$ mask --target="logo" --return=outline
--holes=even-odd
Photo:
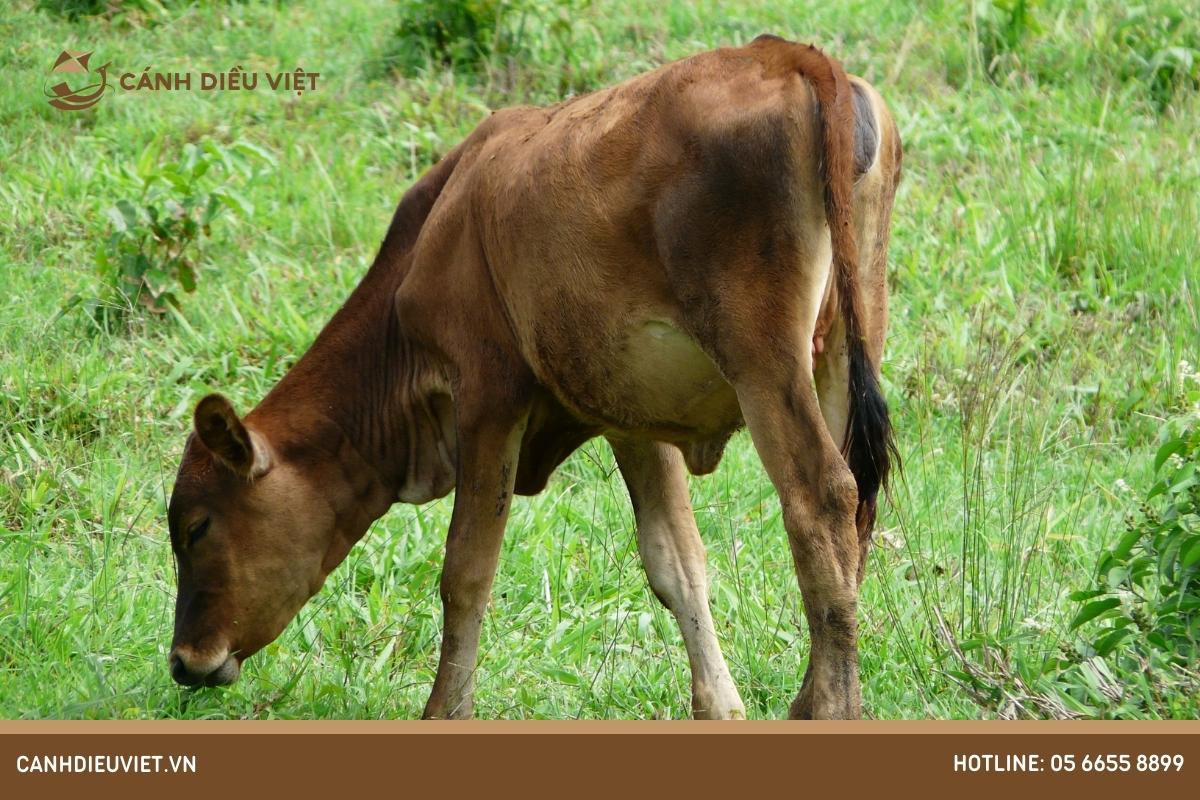
[[[254,91],[261,88],[275,92],[293,92],[298,96],[316,90],[321,73],[297,67],[293,70],[258,72],[245,70],[240,64],[225,71],[206,71],[195,73],[188,71],[159,71],[150,66],[144,67],[141,73],[123,72],[114,67],[113,92],[195,91],[208,92]],[[93,69],[90,64],[93,52],[75,52],[64,49],[54,62],[51,73],[44,82],[43,92],[52,107],[68,111],[84,110],[96,105],[109,87],[108,70],[112,65],[112,61]],[[84,84],[85,79],[92,81],[74,88],[71,83]]]
[[[51,71],[51,75],[44,83],[43,91],[50,104],[56,108],[71,111],[87,109],[96,104],[101,98],[108,86],[107,70],[111,62],[98,67],[93,74],[89,64],[92,52],[80,53],[64,50],[57,58]],[[74,88],[64,79],[51,86],[51,81],[60,80],[58,76],[71,74],[84,75],[94,78],[98,77],[98,82],[94,82]]]

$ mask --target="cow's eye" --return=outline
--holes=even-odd
[[[188,540],[188,547],[192,547],[208,532],[211,519],[206,516],[204,519],[192,525],[188,530],[187,538]]]

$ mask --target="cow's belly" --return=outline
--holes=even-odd
[[[736,395],[707,354],[686,334],[665,318],[647,318],[630,321],[602,337],[579,336],[571,350],[589,353],[585,359],[540,364],[543,379],[566,406],[612,430],[650,434],[664,440],[682,443],[724,438],[742,423]]]
[[[648,320],[630,330],[624,354],[629,377],[627,388],[630,403],[636,402],[645,409],[647,417],[672,421],[684,428],[706,434],[724,432],[740,423],[741,419],[735,392],[722,376],[713,362],[690,337],[668,322],[659,320]]]

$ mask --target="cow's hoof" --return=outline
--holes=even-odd
[[[789,709],[788,719],[805,720],[813,719],[811,693],[807,693],[802,690],[795,698]]]
[[[861,702],[856,698],[843,698],[823,697],[819,701],[814,698],[812,692],[806,692],[803,688],[793,702],[789,710],[789,719],[803,720],[820,719],[859,719],[861,715]]]
[[[693,681],[692,692],[692,700],[693,718],[699,720],[710,720],[747,719],[745,707],[735,686],[730,679],[707,682]]]
[[[706,708],[693,707],[693,718],[699,720],[745,720],[747,718],[744,706],[739,703],[735,705],[713,705]]]

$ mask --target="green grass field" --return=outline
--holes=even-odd
[[[1186,3],[1152,2],[1133,12],[1113,0],[1029,3],[911,2],[524,2],[505,12],[491,51],[475,64],[411,66],[411,41],[397,36],[402,13],[390,2],[139,4],[123,14],[71,15],[58,3],[14,2],[0,16],[0,521],[0,717],[403,718],[418,716],[432,684],[441,622],[437,585],[451,498],[420,507],[397,506],[377,524],[279,640],[247,663],[242,679],[229,689],[180,690],[166,670],[175,588],[164,510],[196,400],[218,389],[246,412],[295,361],[369,265],[403,189],[497,106],[557,101],[712,46],[743,43],[764,30],[821,45],[878,88],[895,113],[905,144],[905,176],[896,201],[891,252],[892,321],[883,376],[906,469],[885,505],[860,607],[863,707],[874,718],[1058,716],[1198,716],[1194,662],[1164,681],[1142,669],[1123,674],[1082,656],[1071,592],[1090,586],[1100,552],[1119,538],[1151,486],[1163,420],[1192,413],[1188,365],[1200,363],[1200,138],[1197,134],[1200,30]],[[482,641],[475,712],[481,717],[679,718],[690,714],[688,665],[674,621],[650,593],[638,560],[629,501],[606,444],[594,440],[564,464],[541,496],[515,502]],[[698,522],[707,545],[717,631],[751,717],[784,717],[807,660],[807,636],[777,500],[745,432],[738,434],[716,474],[691,481]],[[268,155],[254,177],[206,176],[235,190],[235,206],[194,247],[198,287],[168,313],[97,314],[94,301],[114,302],[94,263],[115,225],[109,208],[135,192],[125,171],[181,158],[187,144],[248,142]],[[318,89],[308,92],[109,92],[93,110],[64,113],[47,105],[41,88],[60,49],[89,50],[116,70],[319,71]],[[1076,667],[1072,684],[1047,666],[1065,653]]]

